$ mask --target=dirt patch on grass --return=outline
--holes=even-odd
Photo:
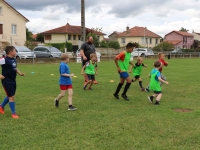
[[[187,108],[174,108],[173,110],[176,112],[192,112],[192,110]]]

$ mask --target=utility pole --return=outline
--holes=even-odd
[[[86,35],[85,30],[85,0],[81,0],[81,34],[82,38],[81,38],[83,42],[85,42],[85,38],[86,37],[85,33]]]

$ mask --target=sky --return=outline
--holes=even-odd
[[[200,0],[134,0],[85,0],[85,23],[86,27],[91,28],[102,28],[102,32],[106,34],[105,38],[114,31],[122,32],[125,31],[127,26],[131,28],[135,26],[145,27],[155,33],[163,37],[166,34],[174,30],[179,30],[183,27],[189,30],[190,33],[195,32],[200,33]],[[31,22],[27,22],[27,27],[30,31],[34,33],[38,33],[62,26],[68,23],[72,25],[81,25],[81,0],[15,0],[5,0],[12,6],[17,10]]]

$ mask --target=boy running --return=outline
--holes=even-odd
[[[70,70],[67,64],[69,61],[69,56],[65,53],[61,55],[61,58],[60,58],[62,62],[61,61],[59,70],[60,74],[60,78],[59,80],[60,88],[61,92],[55,100],[54,99],[55,107],[59,108],[57,107],[59,107],[59,103],[60,99],[64,97],[66,93],[67,89],[68,91],[68,105],[69,105],[68,109],[69,111],[78,109],[72,105],[72,94],[73,96],[72,82],[71,77],[75,76],[73,75],[75,74],[70,74]]]
[[[7,103],[9,103],[10,108],[12,113],[12,118],[16,119],[20,117],[16,114],[15,107],[15,101],[16,83],[16,75],[19,74],[20,76],[24,76],[25,74],[20,72],[17,68],[17,63],[15,58],[16,56],[16,52],[15,47],[11,46],[7,46],[5,49],[6,55],[6,57],[0,59],[0,64],[2,67],[2,76],[0,76],[0,77],[2,80],[2,84],[7,95],[7,97],[5,97],[3,101],[0,105],[0,114],[4,114],[4,108]]]
[[[127,97],[126,93],[128,90],[132,82],[130,76],[129,78],[128,69],[130,63],[133,67],[133,65],[130,60],[131,54],[131,53],[135,47],[133,43],[128,43],[126,46],[126,50],[123,52],[122,52],[114,58],[115,63],[117,67],[117,70],[120,76],[120,81],[114,94],[112,95],[117,99],[119,99],[119,95],[118,95],[123,85],[125,80],[127,81],[127,82],[124,89],[123,93],[121,94],[122,98],[123,98],[128,101],[129,101],[128,97]]]
[[[130,68],[129,72],[130,74],[132,70],[134,77],[134,79],[132,79],[132,82],[136,82],[134,81],[139,80],[139,85],[142,91],[144,91],[145,90],[142,85],[142,78],[140,77],[142,69],[142,67],[147,67],[147,65],[143,64],[143,58],[141,57],[137,57],[137,63],[136,63],[132,66]]]
[[[161,72],[160,74],[159,70],[162,65],[159,61],[157,61],[154,63],[154,67],[156,67],[151,71],[150,76],[151,80],[150,78],[150,90],[154,91],[154,95],[148,97],[149,100],[152,104],[153,102],[153,98],[157,98],[156,99],[155,105],[159,105],[160,100],[162,96],[162,92],[160,82],[167,84],[169,83],[161,78]]]
[[[160,66],[159,70],[161,74],[161,79],[165,80],[166,82],[166,78],[162,73],[162,67],[165,66],[167,67],[168,66],[168,62],[165,62],[164,57],[165,59],[165,55],[162,53],[158,53],[159,60],[158,60],[161,64],[161,68]],[[149,84],[148,86],[145,90],[145,91],[150,92],[149,89]],[[161,85],[164,83],[160,82]]]
[[[83,89],[85,90],[86,89],[88,84],[90,84],[88,90],[92,90],[92,88],[91,88],[95,79],[95,74],[98,74],[96,68],[95,70],[96,66],[96,60],[97,58],[95,54],[94,53],[90,54],[90,61],[86,62],[84,66],[83,65],[81,74],[84,75],[84,71],[88,78],[88,80],[84,85]]]

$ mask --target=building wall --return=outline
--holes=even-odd
[[[200,41],[200,35],[196,34],[197,33],[192,33],[194,36],[194,40],[196,40]]]
[[[0,16],[0,24],[3,24],[3,34],[0,34],[0,46],[4,46],[11,45],[15,46],[18,45],[24,45],[24,44],[26,40],[26,24],[27,20],[24,18],[14,10],[2,1],[0,1],[0,5],[2,8],[2,14]],[[12,24],[16,25],[16,35],[12,35],[12,29],[11,31]],[[2,42],[3,41],[5,42]]]
[[[126,46],[127,43],[131,42],[135,42],[140,44],[141,46],[151,48],[155,47],[156,45],[160,44],[160,38],[155,38],[151,37],[145,37],[145,39],[146,39],[147,39],[147,43],[146,41],[145,43],[144,37],[120,37],[119,36],[118,41],[120,45],[120,47],[122,47]],[[125,38],[125,43],[122,43],[122,38]],[[150,38],[151,38],[151,44],[150,42]],[[156,39],[157,39],[157,43],[156,44]]]
[[[119,36],[115,33],[113,33],[113,34],[109,36],[109,41],[117,41],[118,40],[117,36]]]

